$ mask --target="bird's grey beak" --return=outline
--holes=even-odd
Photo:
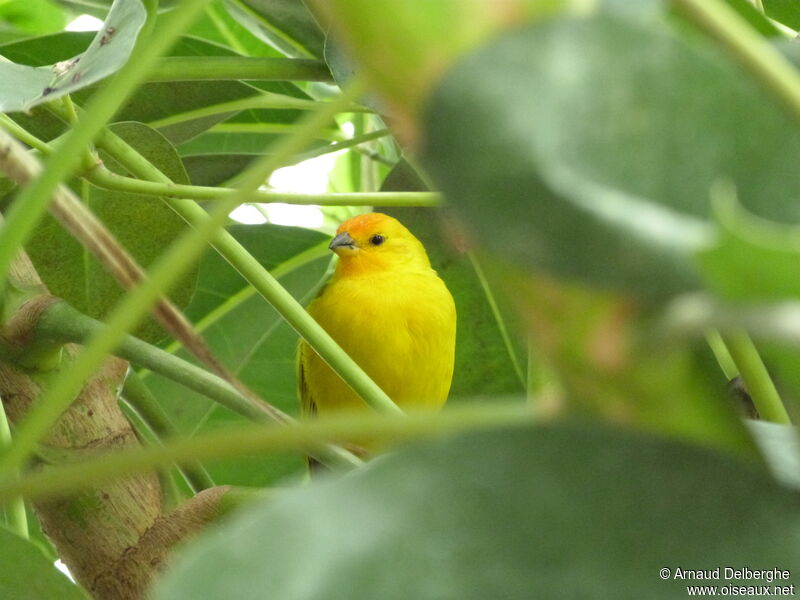
[[[335,236],[329,244],[329,249],[338,253],[337,250],[343,249],[356,250],[356,245],[355,240],[350,236],[348,232],[344,232]]]

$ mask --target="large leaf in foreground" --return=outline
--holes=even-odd
[[[197,292],[185,311],[191,320],[204,326],[203,335],[215,355],[247,385],[267,401],[292,414],[297,414],[296,365],[297,335],[265,300],[255,292],[227,262],[214,252],[209,252],[201,262]],[[271,271],[283,264],[281,283],[298,299],[308,301],[316,293],[329,260],[324,245],[318,253],[312,249],[329,238],[315,231],[272,225],[235,225],[230,231],[260,263]],[[209,399],[161,377],[150,374],[146,381],[180,432],[187,436],[243,422],[243,418]],[[304,460],[297,454],[264,456],[227,461],[209,467],[217,483],[245,485],[267,485],[289,474],[304,469]],[[185,351],[181,349],[179,356],[191,360]]]
[[[696,582],[660,578],[661,569],[734,567],[756,569],[787,569],[800,562],[800,496],[778,485],[763,469],[701,448],[615,430],[563,425],[476,433],[413,448],[379,460],[351,476],[286,492],[243,514],[196,543],[163,582],[156,597],[163,600],[191,597],[216,598],[368,599],[457,598],[464,600],[505,599],[640,598],[671,600],[686,594],[686,586]],[[725,583],[754,585],[754,581],[731,580]]]
[[[89,597],[81,588],[70,582],[68,578],[57,570],[53,564],[34,544],[17,536],[0,526],[0,562],[3,566],[0,570],[0,597],[17,600],[39,600],[43,598],[58,598],[62,600],[85,600]]]
[[[750,79],[711,48],[681,39],[664,21],[633,19],[600,14],[586,19],[557,19],[513,32],[467,58],[444,78],[427,111],[425,163],[451,203],[487,247],[532,270],[543,270],[560,278],[657,297],[701,286],[690,254],[707,243],[710,230],[709,187],[723,177],[735,183],[741,203],[754,214],[780,221],[800,221],[800,203],[795,201],[800,184],[800,172],[793,163],[800,150],[797,124]]]

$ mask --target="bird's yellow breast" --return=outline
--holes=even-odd
[[[452,297],[443,282],[431,268],[408,271],[367,273],[362,275],[334,278],[308,309],[311,315],[400,407],[406,409],[438,409],[445,403],[452,379],[455,347],[456,313]],[[301,348],[301,366],[306,390],[319,413],[366,408],[366,404],[327,366],[311,348],[304,343]]]

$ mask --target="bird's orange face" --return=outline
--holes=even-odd
[[[351,218],[340,225],[335,236],[328,247],[339,256],[342,267],[349,270],[373,270],[410,263],[418,264],[422,261],[429,266],[425,252],[420,242],[397,220],[387,215],[379,213],[368,213]]]

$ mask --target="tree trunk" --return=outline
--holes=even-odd
[[[79,494],[36,503],[35,508],[43,529],[74,576],[94,597],[111,600],[143,598],[153,575],[163,566],[168,552],[174,544],[200,528],[217,514],[218,501],[228,488],[215,488],[198,495],[170,514],[163,514],[161,485],[154,472],[86,488]],[[140,444],[134,430],[119,408],[117,398],[128,369],[127,362],[109,357],[100,370],[91,378],[42,443],[34,468],[45,469],[54,464],[77,461],[103,453],[123,450]],[[10,285],[25,298],[1,327],[0,340],[5,355],[24,357],[31,347],[41,346],[42,341],[33,339],[30,333],[38,315],[54,300],[43,286],[27,256],[21,254],[12,268]],[[0,393],[10,421],[17,424],[61,369],[69,369],[79,346],[66,345],[55,365],[44,370],[27,360],[0,362]]]

